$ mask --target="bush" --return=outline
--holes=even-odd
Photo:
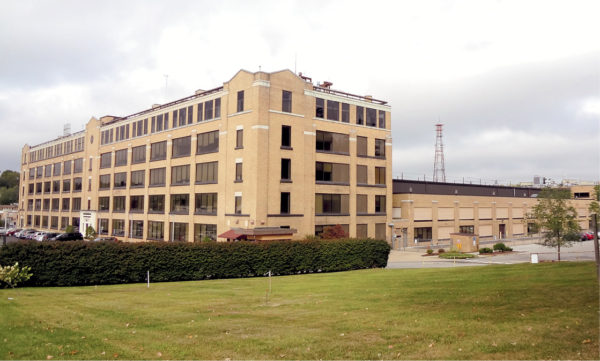
[[[500,242],[495,244],[494,243],[493,249],[497,251],[504,252],[512,251],[512,248],[506,246],[504,243]]]
[[[479,252],[480,254],[493,253],[493,249],[492,249],[488,247],[484,247],[484,248],[479,249]]]
[[[441,248],[439,249],[438,250],[438,254],[441,254],[445,252],[446,251],[442,248]]]
[[[426,251],[428,255],[429,253],[429,255],[433,254],[434,251],[432,249],[428,249]]]
[[[342,271],[386,266],[390,248],[386,241],[368,239],[344,239],[340,240],[249,242],[237,242],[231,243],[217,242],[179,243],[155,242],[125,243],[76,241],[70,242],[21,242],[11,243],[0,249],[0,264],[10,264],[17,262],[30,266],[34,275],[23,285],[32,286],[72,286],[144,282],[148,270],[154,282],[262,276],[271,270],[274,275],[288,275],[302,273]]]

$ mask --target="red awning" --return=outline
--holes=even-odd
[[[217,236],[220,238],[233,239],[246,238],[246,236],[235,231],[231,229]]]

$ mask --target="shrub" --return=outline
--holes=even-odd
[[[434,251],[432,249],[428,249],[426,251],[428,255],[429,253],[429,255],[433,254]]]
[[[438,250],[438,254],[441,254],[445,252],[446,251],[442,248],[441,248],[439,249]]]
[[[88,226],[85,231],[85,238],[91,240],[95,239],[97,235],[97,233],[93,227],[92,226]]]
[[[32,274],[28,272],[32,270],[29,266],[20,267],[17,261],[13,266],[6,266],[4,267],[0,266],[0,286],[4,287],[9,286],[12,288],[16,287],[18,284],[26,281],[30,279]]]
[[[19,262],[30,266],[34,275],[23,285],[36,286],[66,286],[110,284],[144,282],[147,270],[155,282],[262,276],[270,270],[275,275],[288,275],[302,273],[342,271],[386,266],[390,248],[386,241],[368,239],[344,239],[340,240],[252,242],[208,242],[186,243],[151,242],[130,243],[74,241],[70,242],[14,242],[0,249],[0,264]]]
[[[324,239],[341,239],[346,238],[349,236],[348,235],[340,224],[336,224],[338,225],[324,227],[323,233],[321,234],[321,238]]]
[[[495,244],[494,243],[493,249],[497,251],[503,252],[508,251],[512,251],[512,248],[506,246],[504,243],[500,242]]]
[[[484,247],[484,248],[479,249],[479,252],[480,254],[493,253],[493,250],[492,249],[488,247]]]

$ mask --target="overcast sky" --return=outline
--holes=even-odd
[[[271,71],[286,69],[300,71],[318,81],[331,80],[335,89],[389,101],[392,107],[393,175],[413,179],[433,176],[435,123],[444,123],[445,168],[448,180],[483,182],[532,181],[534,174],[559,179],[599,180],[600,158],[600,1],[254,1],[45,1],[0,1],[0,169],[20,169],[20,150],[25,143],[35,145],[61,135],[64,123],[71,123],[73,131],[81,130],[90,118],[108,114],[124,116],[146,109],[154,103],[162,103],[190,95],[197,89],[211,89],[230,79],[239,69]]]

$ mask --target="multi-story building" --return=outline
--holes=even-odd
[[[395,247],[412,246],[416,244],[439,245],[449,244],[452,233],[465,233],[478,235],[480,240],[517,239],[537,235],[533,220],[527,217],[537,203],[537,197],[541,188],[479,185],[432,182],[408,180],[393,180],[393,221],[396,238]],[[588,209],[593,193],[593,186],[571,187],[572,199],[568,202],[576,209],[578,222],[583,231],[592,228]]]
[[[260,235],[264,238],[302,238],[308,234],[320,234],[325,226],[340,224],[352,236],[391,239],[392,184],[391,117],[389,104],[368,96],[358,96],[330,89],[331,83],[315,86],[311,80],[287,70],[271,73],[241,71],[220,87],[206,91],[199,90],[190,96],[124,117],[106,116],[99,119],[91,118],[83,131],[31,147],[25,144],[22,152],[20,212],[20,226],[59,231],[72,224],[84,231],[90,225],[101,234],[110,234],[126,240],[162,240],[197,241],[207,238],[223,240],[236,238],[240,235]]]

